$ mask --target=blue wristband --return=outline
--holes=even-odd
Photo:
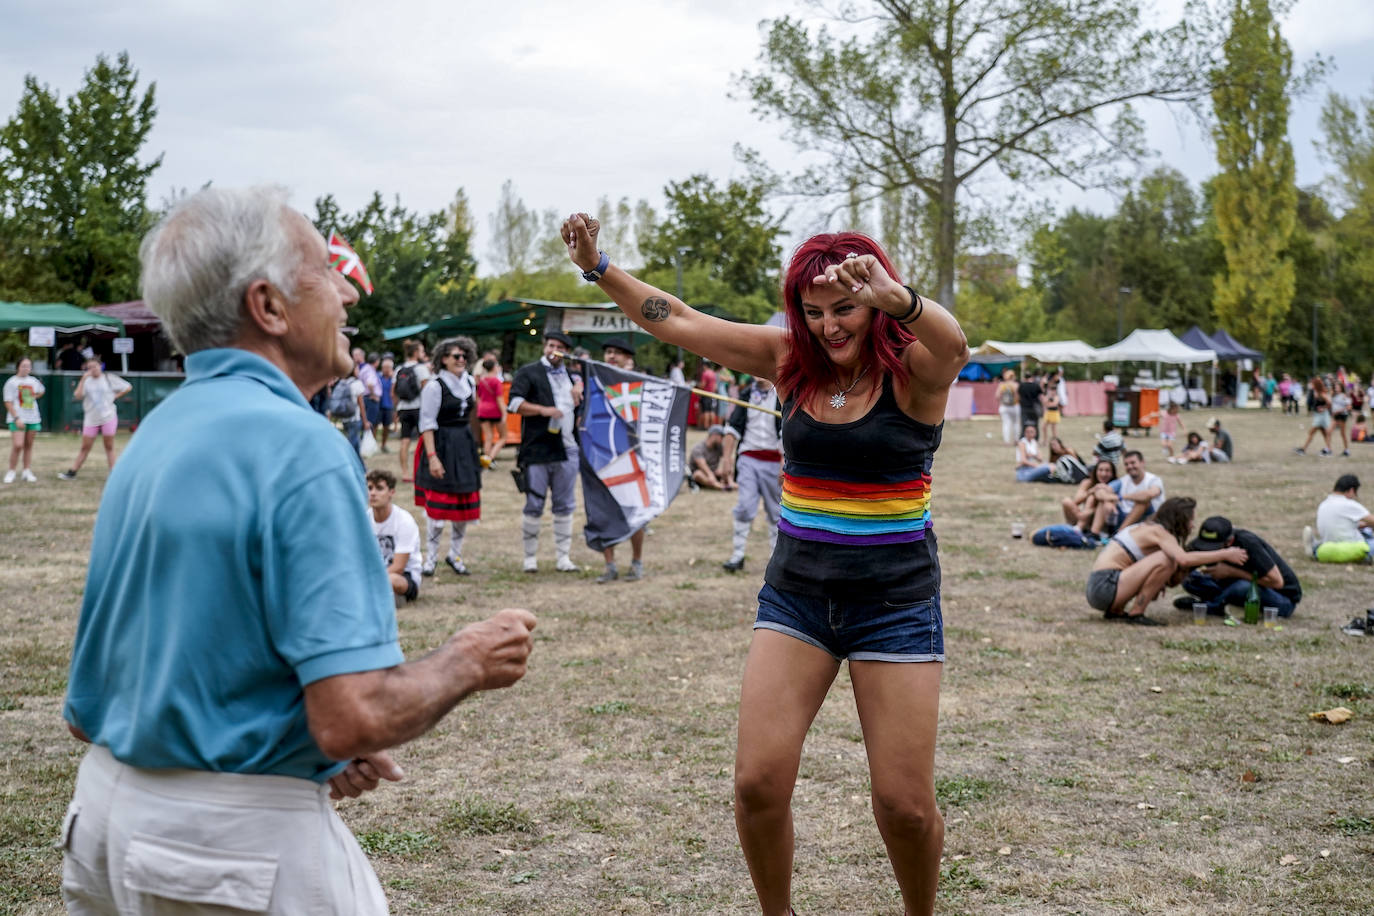
[[[600,259],[596,267],[582,273],[583,279],[590,282],[599,281],[607,270],[610,264],[609,256],[603,251],[599,251]]]

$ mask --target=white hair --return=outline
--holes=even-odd
[[[168,339],[184,354],[227,345],[237,337],[242,322],[244,294],[253,282],[265,278],[290,299],[294,294],[301,253],[290,228],[286,189],[273,184],[240,189],[205,188],[177,203],[145,237],[140,247],[142,295],[148,308],[162,319]]]

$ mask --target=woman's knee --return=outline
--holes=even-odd
[[[743,765],[736,766],[734,782],[734,793],[737,806],[746,811],[754,813],[764,813],[771,809],[786,808],[790,803],[794,780],[785,779],[768,767]]]
[[[882,792],[874,791],[873,806],[876,819],[885,832],[896,833],[910,837],[922,837],[943,833],[944,821],[933,794],[904,791]]]

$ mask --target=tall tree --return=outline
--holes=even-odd
[[[961,211],[969,182],[994,168],[1012,180],[1036,183],[1052,178],[1083,186],[1104,184],[1118,159],[1144,153],[1142,124],[1130,105],[1140,100],[1189,101],[1206,94],[1205,68],[1199,66],[1198,28],[1180,24],[1165,31],[1142,29],[1137,4],[1123,0],[856,0],[842,4],[833,19],[843,36],[787,16],[767,23],[760,72],[742,74],[737,83],[759,114],[782,121],[796,145],[828,155],[833,163],[802,176],[802,185],[818,193],[842,193],[859,186],[876,198],[896,189],[915,189],[928,203],[932,235],[930,249],[939,300],[952,308]]]
[[[353,245],[366,265],[375,289],[349,315],[358,330],[356,338],[361,347],[381,347],[384,328],[418,323],[479,308],[486,299],[476,279],[476,264],[470,252],[471,229],[466,210],[466,198],[460,190],[450,207],[428,215],[410,211],[395,199],[389,207],[378,192],[356,214],[344,214],[331,194],[316,200],[314,223],[324,235],[335,228]]]
[[[1294,179],[1294,159],[1287,132],[1293,54],[1275,21],[1269,0],[1233,0],[1230,30],[1224,45],[1225,65],[1213,72],[1214,137],[1221,171],[1214,180],[1214,203],[1217,229],[1225,255],[1225,271],[1216,275],[1214,309],[1219,323],[1254,347],[1270,347],[1293,302],[1296,270],[1287,250],[1295,225],[1298,195]]]
[[[756,179],[732,179],[721,188],[706,174],[696,174],[682,181],[669,183],[665,189],[666,205],[663,217],[639,239],[646,279],[661,285],[674,273],[680,256],[684,267],[684,290],[688,280],[709,282],[693,290],[692,301],[717,304],[741,318],[763,321],[776,308],[779,300],[779,278],[781,218],[774,216],[765,205],[770,188],[765,181]]]
[[[138,246],[151,221],[146,199],[146,181],[161,164],[161,155],[146,163],[139,159],[155,116],[155,83],[139,90],[139,75],[124,52],[113,61],[100,55],[77,91],[65,100],[34,77],[26,77],[17,113],[0,129],[0,298],[68,300],[84,305],[134,298],[137,292]]]

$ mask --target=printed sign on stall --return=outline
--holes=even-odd
[[[50,348],[55,346],[55,327],[31,327],[29,330],[29,346]]]
[[[128,354],[134,352],[134,339],[130,337],[117,337],[113,339],[113,353],[118,354]]]

